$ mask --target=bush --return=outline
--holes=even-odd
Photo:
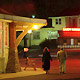
[[[52,48],[56,49],[57,48],[57,44],[56,39],[45,39],[44,41],[40,43],[41,48],[48,47],[48,48]]]

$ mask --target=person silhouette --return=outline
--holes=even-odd
[[[42,60],[43,64],[42,67],[44,68],[44,72],[45,70],[47,75],[49,72],[48,72],[50,68],[50,59],[52,62],[52,59],[50,55],[49,49],[46,47],[43,49],[43,55]]]
[[[62,47],[61,46],[60,51],[57,52],[57,57],[59,61],[59,63],[60,73],[63,73],[63,75],[65,71],[65,67],[66,57],[66,53]]]

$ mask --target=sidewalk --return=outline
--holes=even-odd
[[[37,68],[37,71],[34,71],[33,68],[27,68],[27,70],[25,71],[23,70],[23,67],[22,67],[22,71],[21,72],[17,72],[17,73],[3,73],[3,74],[0,74],[0,80],[3,79],[3,80],[14,80],[15,79],[15,80],[22,80],[22,78],[26,78],[26,80],[29,80],[29,78],[30,76],[36,76],[37,75],[45,74],[45,72],[42,69],[39,68]],[[32,80],[34,79],[32,78]],[[25,80],[25,79],[23,79],[23,80]]]
[[[51,62],[51,68],[49,74],[45,74],[45,72],[43,71],[43,69],[41,68],[41,58],[33,58],[34,61],[37,68],[37,71],[34,71],[34,69],[30,67],[27,68],[26,71],[23,70],[25,65],[22,64],[22,63],[24,60],[22,61],[22,59],[20,61],[22,61],[21,63],[21,65],[24,65],[22,66],[22,72],[17,72],[17,73],[3,73],[3,74],[0,74],[0,80],[80,80],[80,57],[79,56],[75,58],[73,58],[71,57],[71,58],[68,58],[66,62],[66,74],[61,74],[59,73],[59,65],[58,65],[58,62],[57,59],[53,59],[53,61]]]
[[[30,68],[26,69],[29,71],[25,71],[14,73],[10,73],[0,74],[0,80],[80,80],[80,73],[75,73],[71,72],[71,73],[62,74],[51,72],[49,72],[51,73],[46,75],[44,71],[38,68],[37,67],[37,71],[35,71]]]

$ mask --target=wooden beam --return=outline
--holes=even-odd
[[[24,32],[21,33],[16,40],[15,44],[16,46],[17,47],[21,41],[22,39],[28,32],[33,26],[31,26],[27,27],[24,31]]]

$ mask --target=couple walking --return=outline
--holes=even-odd
[[[50,61],[52,61],[52,58],[51,58],[49,49],[46,47],[43,49],[43,52],[42,62],[42,66],[44,69],[45,72],[46,70],[46,74],[50,73],[48,72],[50,69]],[[66,53],[61,46],[60,51],[57,52],[57,57],[59,61],[59,65],[60,73],[63,74],[64,74],[65,70],[65,65],[66,57]]]

